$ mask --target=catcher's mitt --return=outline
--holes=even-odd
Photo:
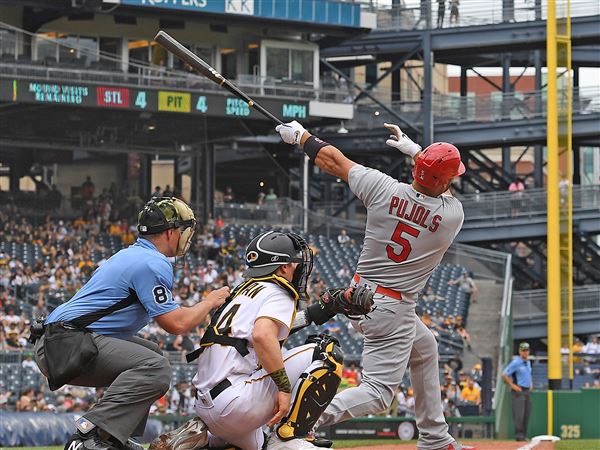
[[[324,290],[320,298],[321,307],[332,314],[345,314],[349,319],[357,320],[371,312],[373,304],[373,292],[368,289],[364,286],[356,286],[358,287],[338,288],[329,288]]]

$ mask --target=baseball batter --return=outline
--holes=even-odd
[[[188,360],[198,357],[198,370],[193,382],[197,389],[196,410],[198,416],[209,429],[208,448],[218,448],[230,444],[245,450],[277,449],[284,450],[317,448],[304,439],[334,396],[341,380],[343,356],[336,340],[325,335],[311,337],[306,344],[282,353],[281,346],[293,329],[301,328],[313,322],[321,325],[336,313],[333,305],[339,299],[345,307],[348,300],[366,304],[365,313],[371,309],[373,294],[364,287],[327,290],[327,304],[317,303],[296,314],[297,301],[305,291],[307,280],[312,268],[312,252],[302,237],[292,233],[282,233],[269,231],[253,238],[246,251],[247,269],[244,282],[235,288],[227,302],[216,312],[202,340],[200,349],[188,356]],[[192,420],[179,429],[161,437],[150,446],[151,450],[169,450],[200,447],[191,443],[203,432],[197,421]],[[263,432],[263,425],[276,428],[268,440]]]
[[[389,407],[408,365],[415,396],[415,412],[419,435],[417,449],[454,450],[470,448],[459,445],[449,433],[443,413],[440,390],[437,343],[433,335],[416,315],[415,307],[418,295],[435,269],[462,226],[464,216],[461,203],[448,191],[452,180],[466,171],[456,147],[447,143],[435,143],[423,150],[394,125],[384,124],[392,133],[386,144],[413,158],[415,162],[413,184],[405,184],[377,170],[362,166],[345,157],[339,149],[310,134],[297,121],[276,127],[284,142],[301,145],[312,161],[324,171],[347,182],[351,190],[364,204],[367,210],[367,220],[364,243],[353,282],[357,285],[367,286],[374,291],[376,307],[369,317],[352,323],[364,336],[362,384],[358,387],[347,389],[336,395],[319,420],[318,425],[329,425],[355,417],[377,413]]]

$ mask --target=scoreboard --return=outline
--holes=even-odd
[[[89,107],[122,109],[155,112],[165,112],[185,114],[195,114],[220,117],[244,117],[261,120],[269,120],[249,107],[247,103],[235,97],[224,93],[210,92],[211,93],[160,89],[147,87],[126,87],[110,85],[97,85],[86,83],[51,82],[47,80],[28,80],[0,78],[0,101]],[[309,111],[309,102],[300,100],[263,98],[257,96],[256,100],[268,110],[283,120],[307,119]]]

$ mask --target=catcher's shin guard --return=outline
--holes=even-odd
[[[313,362],[302,375],[294,387],[291,407],[288,414],[277,427],[276,432],[278,437],[284,441],[299,438],[304,438],[312,429],[319,417],[334,397],[340,384],[343,365],[343,354],[337,340],[327,335],[309,336],[307,343],[316,343],[313,358]]]

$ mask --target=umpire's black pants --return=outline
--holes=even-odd
[[[93,338],[98,348],[98,355],[88,372],[70,381],[71,385],[94,387],[107,387],[102,398],[84,417],[98,427],[107,432],[124,444],[129,437],[143,434],[151,405],[168,391],[171,378],[171,370],[169,362],[156,344],[138,337],[133,337],[127,340],[114,338],[93,333]],[[35,360],[43,374],[48,375],[42,337],[37,342],[35,348]]]
[[[529,390],[525,391],[517,392],[513,390],[512,393],[512,410],[515,429],[515,437],[518,439],[525,439],[526,436],[531,408],[531,396]]]

